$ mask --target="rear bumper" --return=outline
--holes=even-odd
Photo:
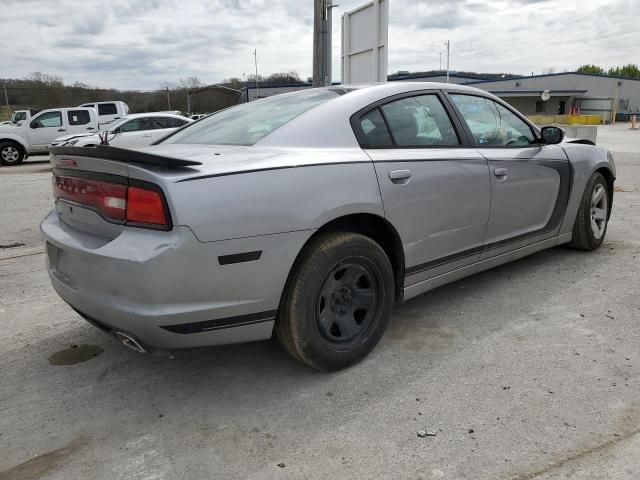
[[[299,250],[312,232],[300,232],[205,243],[198,241],[188,227],[176,227],[170,232],[126,228],[115,238],[111,240],[87,234],[63,224],[55,210],[46,217],[41,226],[47,250],[47,267],[53,287],[63,299],[86,318],[106,330],[128,333],[148,349],[176,349],[236,343],[267,339],[271,336],[276,311],[289,270]],[[219,257],[261,251],[261,258],[221,265]]]

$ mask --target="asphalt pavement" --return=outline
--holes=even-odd
[[[169,356],[142,355],[129,350],[85,322],[57,297],[47,278],[38,224],[52,205],[50,168],[44,162],[0,169],[0,480],[69,479],[375,479],[637,479],[640,466],[640,133],[620,125],[599,128],[598,143],[612,149],[619,169],[613,213],[604,245],[591,253],[554,248],[437,289],[397,307],[385,338],[365,361],[342,372],[327,374],[313,371],[290,358],[275,341],[179,352]]]

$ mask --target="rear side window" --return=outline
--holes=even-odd
[[[152,120],[152,129],[163,129],[170,128],[168,120],[168,118],[164,117],[153,117]]]
[[[168,117],[153,117],[153,128],[156,129],[177,128],[183,126],[186,122],[179,119]]]
[[[91,121],[89,112],[85,110],[72,110],[67,112],[68,119],[69,125],[73,126],[84,125],[88,124]]]
[[[393,147],[393,142],[379,109],[377,108],[370,111],[361,117],[360,124],[365,140],[366,146],[373,147]]]
[[[189,122],[185,121],[187,120],[183,120],[175,118],[168,118],[168,122],[170,126],[169,128],[177,128],[182,126]]]
[[[403,99],[386,104],[381,107],[386,119],[393,138],[397,146],[458,146],[460,142],[453,126],[440,100],[434,95],[423,95]]]
[[[121,125],[118,128],[120,132],[133,132],[147,130],[151,130],[152,128],[150,118],[137,118],[129,121]]]
[[[99,115],[117,115],[118,111],[116,105],[113,103],[107,103],[103,104],[98,104],[98,111]]]
[[[362,146],[383,148],[402,147],[455,146],[461,145],[455,129],[444,107],[437,96],[432,94],[405,98],[387,103],[364,114],[360,119],[360,127],[363,137]]]

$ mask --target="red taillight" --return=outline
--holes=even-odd
[[[128,188],[126,216],[129,222],[166,226],[167,222],[163,202],[160,194],[156,191],[132,186]]]
[[[161,193],[153,189],[107,181],[68,176],[62,176],[53,174],[53,187],[55,200],[61,199],[73,202],[94,209],[106,220],[117,223],[131,223],[137,226],[143,226],[147,225],[153,228],[166,228],[170,226]]]
[[[54,174],[53,181],[54,197],[68,200],[92,208],[108,219],[120,222],[126,220],[126,205],[127,185],[97,180],[65,176],[59,176]]]

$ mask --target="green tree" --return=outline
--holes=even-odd
[[[625,77],[631,78],[640,79],[640,68],[635,64],[629,64],[619,67],[612,67],[608,73],[610,76]]]
[[[603,75],[607,74],[603,68],[596,65],[588,64],[587,64],[580,66],[576,71],[579,73],[594,74]]]

